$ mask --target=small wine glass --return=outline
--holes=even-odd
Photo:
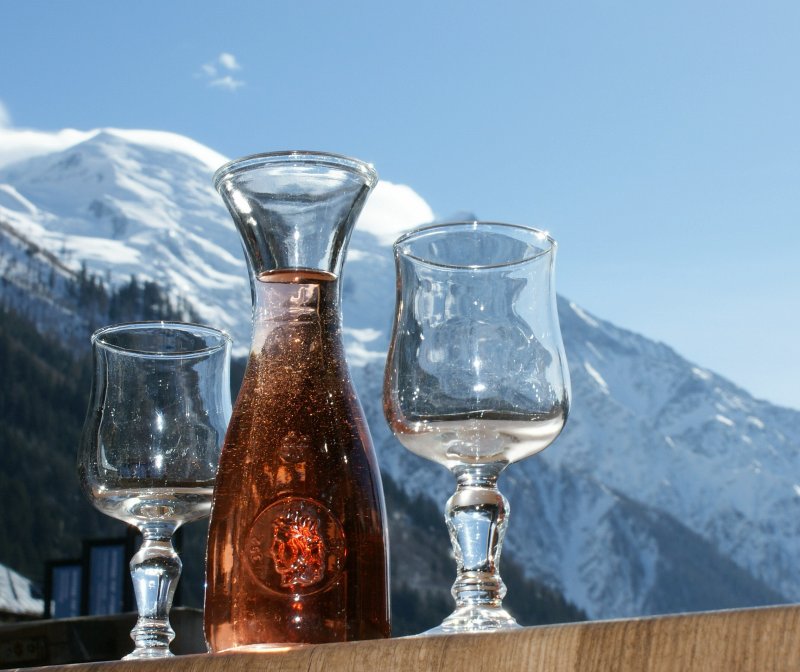
[[[456,476],[457,490],[447,503],[445,516],[457,563],[457,577],[452,590],[457,609],[428,634],[498,630],[520,627],[501,605],[506,591],[498,570],[500,552],[509,512],[508,500],[497,490],[497,478],[507,465],[541,451],[554,441],[565,425],[569,407],[569,379],[556,308],[553,273],[556,244],[546,233],[527,227],[492,222],[458,222],[425,227],[402,236],[394,245],[397,278],[397,307],[385,375],[384,412],[394,434],[408,450],[447,467]]]
[[[182,565],[171,541],[177,527],[209,515],[217,465],[231,411],[229,368],[231,340],[227,334],[205,326],[172,322],[142,322],[105,327],[93,334],[93,386],[79,451],[78,468],[82,490],[98,510],[139,528],[144,542],[129,563],[139,615],[131,634],[136,649],[124,659],[171,657],[169,646],[175,634],[169,623],[169,612]]]

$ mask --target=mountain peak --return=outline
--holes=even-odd
[[[96,137],[107,138],[111,140],[121,139],[126,142],[140,145],[161,151],[185,154],[195,159],[211,170],[215,170],[228,161],[228,158],[212,149],[186,136],[171,132],[148,130],[134,130],[126,129],[107,128],[98,130]]]

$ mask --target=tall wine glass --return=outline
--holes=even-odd
[[[448,468],[456,476],[457,490],[447,503],[445,515],[457,563],[457,577],[452,589],[457,608],[433,633],[497,630],[520,627],[501,605],[506,590],[497,568],[509,510],[508,500],[497,490],[497,478],[506,466],[545,449],[563,429],[569,410],[569,379],[557,315],[553,277],[555,241],[542,231],[520,226],[483,222],[461,222],[425,227],[402,236],[394,245],[398,281],[396,314],[385,376],[384,411],[392,431],[408,450]]]
[[[152,658],[170,656],[169,645],[175,635],[169,623],[169,612],[182,564],[172,545],[172,535],[180,525],[209,515],[218,460],[231,411],[229,379],[230,336],[212,328],[185,323],[145,322],[106,327],[92,335],[94,369],[91,395],[80,446],[78,465],[81,487],[94,506],[106,514],[138,527],[144,540],[130,564],[139,617],[131,635],[136,647],[125,659]]]

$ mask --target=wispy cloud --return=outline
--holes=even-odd
[[[0,100],[0,128],[9,128],[12,126],[12,122],[10,114],[7,108],[4,104],[2,100]]]
[[[238,63],[235,56],[229,53],[224,52],[219,55],[218,60],[220,64],[225,68],[232,71],[241,69],[241,67]]]
[[[226,75],[215,79],[209,83],[209,86],[227,89],[233,91],[245,85],[242,80],[238,80],[229,75]]]
[[[203,64],[201,67],[199,76],[206,81],[208,86],[218,88],[234,91],[245,85],[245,81],[234,77],[232,73],[241,70],[241,66],[233,54],[226,52],[221,52],[213,61]]]
[[[10,125],[6,127],[0,126],[0,167],[25,159],[53,152],[61,151],[66,148],[85,141],[98,131],[85,132],[69,129],[53,132],[14,128]]]

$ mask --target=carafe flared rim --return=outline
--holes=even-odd
[[[371,188],[378,182],[378,173],[372,164],[350,157],[334,153],[302,150],[285,150],[279,151],[253,154],[232,160],[224,164],[214,173],[213,182],[215,189],[219,191],[221,182],[229,175],[273,165],[312,165],[345,170],[361,176],[367,186]]]
[[[405,257],[427,266],[450,269],[461,269],[473,271],[486,270],[524,265],[538,258],[549,255],[553,256],[557,248],[557,243],[548,232],[531,226],[492,221],[469,220],[431,224],[407,232],[398,238],[393,245],[395,256]],[[403,247],[410,241],[437,234],[451,234],[458,230],[476,231],[483,228],[492,228],[502,230],[512,230],[521,231],[533,236],[542,247],[531,254],[501,262],[482,264],[457,264],[440,261],[414,253]]]

